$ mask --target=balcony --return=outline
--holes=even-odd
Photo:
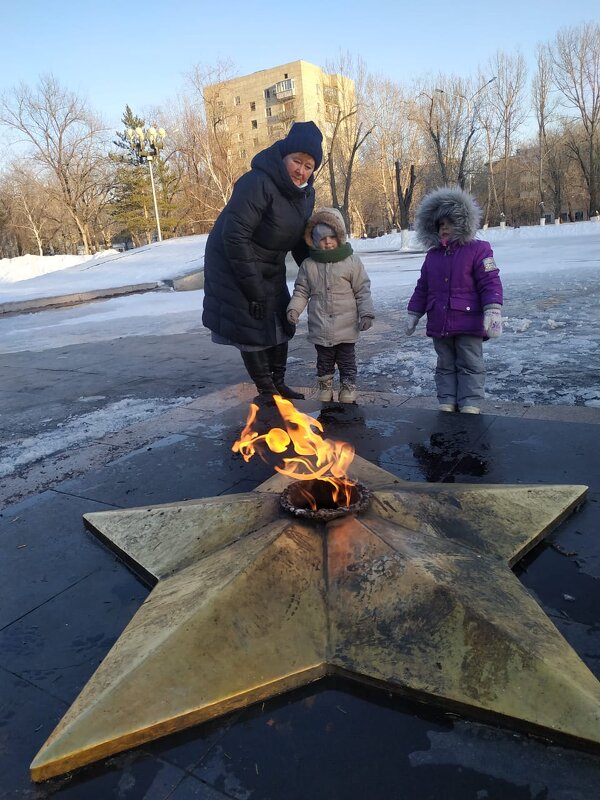
[[[295,83],[294,79],[286,79],[275,84],[274,90],[275,96],[279,101],[283,100],[292,99],[296,96]]]

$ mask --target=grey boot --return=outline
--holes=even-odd
[[[340,390],[338,398],[339,402],[344,403],[355,403],[357,398],[356,385],[346,380],[342,379],[341,384]]]
[[[318,385],[319,391],[318,400],[321,402],[331,402],[333,399],[333,385],[334,375],[327,375],[325,376],[318,376]]]

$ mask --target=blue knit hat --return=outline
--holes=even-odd
[[[313,226],[312,233],[312,240],[315,248],[318,248],[321,240],[326,237],[337,237],[335,230],[331,226],[324,223],[319,223]]]
[[[315,161],[315,170],[319,167],[323,158],[322,143],[323,136],[321,132],[314,122],[310,121],[306,122],[294,122],[286,138],[279,141],[279,147],[282,158],[292,153],[305,153],[313,157]]]

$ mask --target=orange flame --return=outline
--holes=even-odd
[[[283,466],[274,466],[277,472],[297,480],[322,480],[332,485],[332,500],[340,505],[349,505],[351,500],[351,488],[356,483],[347,477],[347,471],[354,458],[355,448],[349,443],[325,439],[320,435],[323,431],[323,426],[318,420],[297,410],[290,401],[275,394],[274,399],[285,425],[285,429],[274,427],[265,434],[259,435],[252,427],[255,422],[259,406],[251,404],[246,424],[238,440],[232,445],[232,451],[240,453],[247,463],[257,451],[257,445],[264,443],[273,453],[284,453],[291,444],[296,456],[283,458]],[[316,511],[316,503],[307,491],[307,498]],[[345,501],[340,502],[340,492]]]

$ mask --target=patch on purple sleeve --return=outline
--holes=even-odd
[[[496,270],[498,270],[498,268],[493,257],[488,257],[483,260],[483,264],[485,272]]]

